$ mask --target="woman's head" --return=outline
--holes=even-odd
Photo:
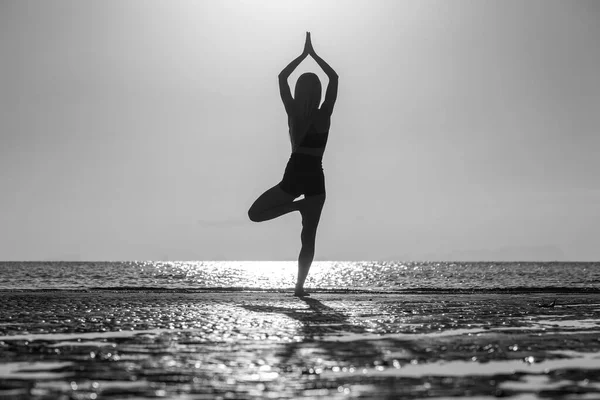
[[[322,89],[320,81],[317,75],[313,73],[303,73],[298,79],[296,83],[294,95],[294,100],[306,117],[310,116],[314,110],[318,109],[321,101],[321,95]]]

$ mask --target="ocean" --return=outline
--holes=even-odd
[[[552,291],[594,292],[600,290],[600,262],[434,262],[314,261],[306,285],[309,290],[326,292],[347,291],[366,292],[370,291],[387,293],[429,291],[533,291],[537,292]],[[294,286],[296,271],[296,262],[290,261],[131,261],[123,262],[0,262],[0,290],[89,290],[100,289],[133,290],[287,290]]]

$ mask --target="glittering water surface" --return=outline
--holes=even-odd
[[[296,262],[250,261],[150,262],[0,262],[0,289],[71,289],[94,288],[150,288],[183,289],[240,288],[281,289],[293,287],[296,274]],[[307,281],[307,287],[318,289],[336,289],[379,290],[389,292],[417,289],[488,289],[543,288],[600,289],[600,263],[511,263],[473,262],[469,263],[435,262],[376,262],[372,261],[352,262],[332,261],[328,262],[314,262]]]

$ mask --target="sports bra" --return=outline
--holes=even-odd
[[[328,139],[328,135],[329,131],[325,132],[317,132],[313,123],[309,128],[304,138],[303,142],[299,144],[299,147],[314,148],[324,148]]]

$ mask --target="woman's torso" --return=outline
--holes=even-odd
[[[321,157],[323,155],[328,137],[330,125],[330,115],[326,113],[321,109],[317,109],[312,116],[307,118],[303,115],[298,116],[288,115],[288,121],[289,131],[292,148],[292,153],[306,154]]]

